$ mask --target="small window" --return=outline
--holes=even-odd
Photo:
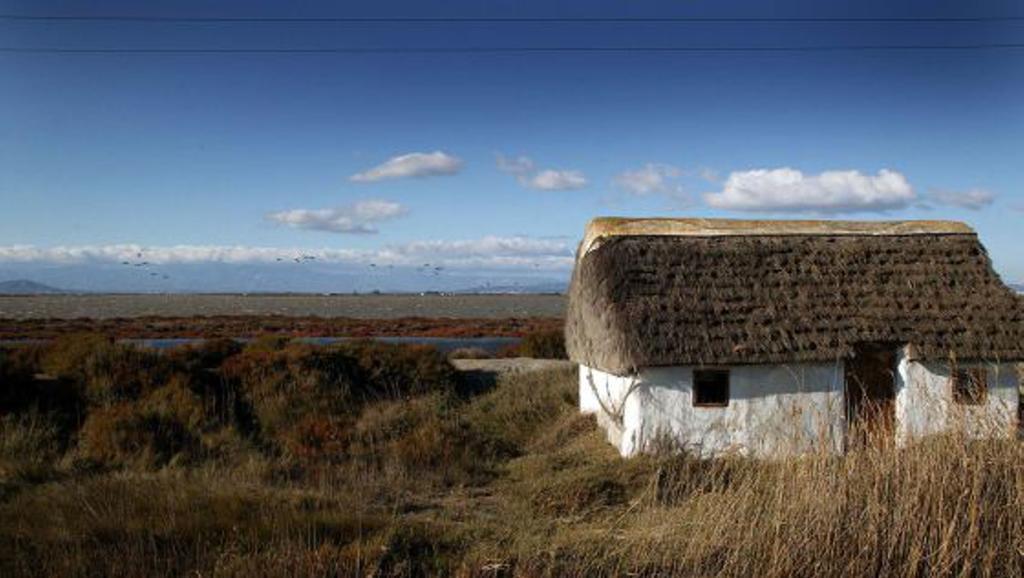
[[[729,405],[729,372],[725,370],[694,370],[693,406],[721,407]]]
[[[955,368],[951,374],[951,381],[953,398],[955,403],[967,405],[980,405],[986,401],[987,393],[987,371],[983,368],[977,368],[959,369]]]

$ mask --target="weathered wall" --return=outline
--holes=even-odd
[[[948,363],[915,361],[908,357],[905,350],[900,352],[897,373],[896,407],[897,439],[904,444],[915,438],[948,430],[958,430],[971,437],[1015,436],[1017,428],[1019,395],[1017,369],[1013,363],[960,363],[961,367],[983,367],[987,370],[988,390],[986,402],[980,405],[962,405],[954,402],[950,380],[950,368]]]
[[[666,441],[706,457],[734,453],[767,457],[818,450],[842,452],[846,425],[843,363],[837,362],[778,366],[738,366],[730,368],[730,401],[727,407],[693,407],[692,400],[693,369],[689,367],[649,368],[632,377],[621,377],[580,365],[580,411],[596,414],[609,439],[623,456],[630,456]],[[947,363],[913,361],[901,350],[896,371],[896,438],[901,445],[920,437],[953,429],[973,437],[1014,436],[1018,428],[1019,378],[1015,364],[985,363],[989,383],[986,403],[978,406],[954,404]]]
[[[581,411],[596,414],[609,439],[625,457],[666,441],[706,457],[734,453],[762,456],[774,456],[823,449],[839,452],[843,446],[843,367],[841,363],[812,363],[784,366],[742,366],[730,368],[730,401],[727,407],[694,407],[692,403],[692,367],[650,368],[633,377],[621,377],[580,366],[580,389]]]

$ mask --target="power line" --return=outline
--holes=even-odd
[[[863,16],[815,16],[799,17],[771,16],[759,17],[701,16],[625,17],[621,16],[599,17],[522,16],[499,17],[419,16],[399,17],[321,16],[166,16],[106,15],[36,15],[0,14],[0,20],[17,21],[131,22],[206,23],[313,23],[317,22],[334,23],[877,23],[980,22],[1015,22],[1024,21],[1024,16]]]
[[[138,48],[113,47],[107,48],[47,47],[0,47],[0,53],[23,54],[356,54],[520,54],[543,53],[777,53],[840,52],[893,51],[966,51],[1019,49],[1024,48],[1024,43],[980,43],[951,45],[933,44],[861,45],[773,46],[711,46],[629,47],[573,46],[533,47],[401,47],[385,48],[365,47],[277,48],[179,48],[172,47]]]

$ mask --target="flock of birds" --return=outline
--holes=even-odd
[[[427,274],[431,274],[434,276],[438,276],[446,269],[442,266],[438,265],[433,266],[429,263],[425,263],[415,268],[418,273]],[[377,270],[386,269],[390,270],[394,268],[394,264],[380,265],[371,262],[367,266],[373,270]]]
[[[124,266],[136,268],[141,268],[148,273],[149,277],[160,278],[166,280],[171,278],[166,273],[150,270],[148,269],[154,265],[148,261],[143,260],[143,253],[139,252],[136,255],[136,261],[125,260],[121,261],[121,265]]]
[[[301,255],[294,257],[290,259],[296,263],[303,263],[316,260],[316,256],[312,255],[302,254]],[[288,259],[282,257],[278,257],[274,260],[277,262],[283,262]]]
[[[289,260],[301,264],[316,261],[317,257],[314,255],[303,254],[292,258],[279,257],[275,258],[275,262],[283,262]],[[422,273],[431,273],[435,276],[439,275],[446,269],[442,266],[438,265],[433,266],[429,263],[425,263],[420,266],[416,267],[416,271]],[[373,270],[394,269],[395,264],[379,265],[371,261],[367,267]]]
[[[166,280],[171,279],[170,275],[161,271],[153,270],[156,265],[150,261],[144,260],[144,252],[136,252],[134,260],[124,260],[120,262],[122,266],[139,269],[148,274],[150,278]],[[438,264],[424,263],[414,268],[417,273],[438,277],[445,271],[445,267]],[[293,257],[276,257],[274,261],[280,263],[291,261],[297,264],[305,264],[317,261],[317,256],[308,254],[300,254]],[[395,264],[378,264],[374,262],[369,262],[368,267],[372,271],[391,270],[395,268]],[[533,268],[539,268],[540,264],[534,263]],[[490,282],[488,282],[486,288],[490,288]]]
[[[143,260],[143,252],[137,252],[135,256],[135,260],[122,260],[120,265],[135,268],[140,268],[146,271],[150,277],[156,277],[164,279],[171,279],[168,274],[148,269],[155,265],[149,261]],[[289,258],[283,257],[276,257],[274,262],[279,262],[292,261],[298,264],[303,264],[313,262],[317,260],[316,255],[301,254],[297,256]],[[417,272],[438,276],[445,270],[444,266],[425,263],[415,268]],[[394,264],[380,265],[372,262],[368,264],[369,269],[377,270],[386,269],[390,270],[395,268]]]

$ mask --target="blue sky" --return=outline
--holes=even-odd
[[[567,277],[572,250],[587,220],[597,215],[966,220],[977,229],[1005,280],[1024,281],[1024,261],[1019,230],[1024,214],[1021,144],[1024,140],[1024,49],[977,50],[681,53],[375,54],[0,54],[0,278],[26,275],[79,288],[157,290],[318,290],[444,288]],[[707,22],[687,23],[213,23],[0,21],[0,44],[6,47],[125,48],[360,48],[913,45],[1024,43],[1024,21],[856,23]],[[254,2],[4,2],[0,13],[32,15],[249,16],[797,16],[1024,16],[1018,4],[1009,2],[460,2],[284,3]],[[310,266],[298,277],[294,259],[303,255]]]

